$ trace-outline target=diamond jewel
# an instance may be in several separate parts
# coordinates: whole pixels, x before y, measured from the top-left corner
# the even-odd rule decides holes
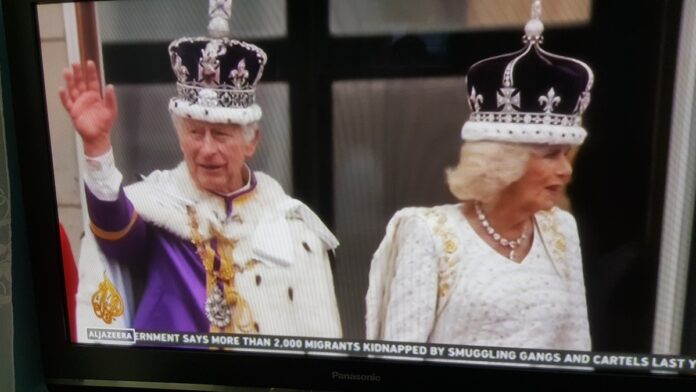
[[[212,294],[207,299],[205,303],[205,314],[211,324],[217,327],[222,328],[230,324],[231,318],[231,310],[228,303],[224,299],[222,292],[219,287],[216,286]]]
[[[203,106],[208,107],[214,107],[218,106],[218,98],[217,94],[214,90],[210,89],[201,89],[198,94],[198,103]]]
[[[498,233],[494,229],[487,220],[486,216],[481,207],[480,203],[476,202],[474,206],[477,217],[487,233],[501,246],[505,247],[510,249],[509,258],[514,261],[515,255],[515,249],[522,244],[523,241],[527,238],[527,234],[523,232],[517,239],[511,240],[504,238]]]

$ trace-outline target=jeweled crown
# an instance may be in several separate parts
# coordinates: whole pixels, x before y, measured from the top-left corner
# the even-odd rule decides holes
[[[176,39],[169,46],[169,52],[172,69],[177,79],[177,96],[170,100],[170,110],[180,116],[208,122],[245,124],[261,119],[261,108],[256,104],[255,93],[256,86],[262,75],[267,59],[266,52],[252,44],[228,38],[232,4],[232,0],[210,0],[208,33],[210,37],[191,38],[187,37]]]
[[[484,59],[472,65],[466,74],[466,84],[471,115],[462,128],[462,140],[488,140],[527,143],[559,144],[580,145],[588,134],[582,125],[582,116],[590,102],[590,94],[594,79],[593,72],[587,64],[579,60],[550,53],[541,48],[543,28],[541,20],[541,4],[539,0],[533,2],[531,19],[525,27],[524,46],[520,51]]]

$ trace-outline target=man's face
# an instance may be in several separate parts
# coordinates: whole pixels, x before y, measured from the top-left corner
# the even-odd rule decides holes
[[[258,140],[257,132],[249,142],[245,138],[245,130],[243,126],[236,124],[218,124],[188,119],[177,119],[181,122],[178,127],[180,145],[190,173],[195,183],[202,189],[219,194],[228,194],[242,187],[246,181],[246,173],[243,169],[245,161],[254,154]]]

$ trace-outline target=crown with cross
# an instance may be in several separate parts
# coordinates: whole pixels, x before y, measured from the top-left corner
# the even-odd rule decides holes
[[[169,46],[171,66],[177,80],[177,96],[170,99],[169,110],[179,116],[214,123],[224,123],[247,124],[259,120],[263,114],[255,98],[255,90],[267,60],[266,52],[252,44],[228,38],[232,4],[232,0],[209,0],[209,18],[208,33],[210,37],[182,38],[173,41]]]
[[[461,135],[464,140],[485,140],[524,143],[580,145],[588,135],[582,124],[582,116],[590,102],[590,93],[594,79],[593,72],[587,64],[579,60],[550,53],[541,48],[543,25],[541,21],[541,0],[535,0],[532,6],[532,17],[525,26],[524,47],[519,51],[485,59],[472,65],[466,74],[466,84],[471,112],[469,119],[463,125]]]

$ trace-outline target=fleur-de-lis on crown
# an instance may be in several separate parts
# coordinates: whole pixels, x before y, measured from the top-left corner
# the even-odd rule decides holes
[[[230,72],[229,77],[233,82],[234,86],[239,89],[247,87],[248,84],[249,72],[246,67],[245,59],[241,59],[237,65],[236,69],[234,69]]]
[[[177,80],[181,83],[185,83],[189,75],[189,72],[187,68],[183,65],[181,57],[179,57],[177,53],[173,55],[175,56],[173,69],[177,78]]]
[[[556,96],[555,90],[551,87],[546,96],[540,96],[538,100],[543,107],[544,113],[551,113],[555,106],[559,104],[561,100],[560,96]]]
[[[481,107],[480,104],[483,103],[483,98],[481,94],[476,94],[476,92],[475,87],[472,87],[471,95],[469,96],[470,106],[475,112],[479,112]]]
[[[519,109],[520,105],[520,94],[515,88],[511,87],[504,87],[500,88],[497,94],[497,106],[499,107],[503,106],[502,112],[515,112]]]
[[[208,43],[202,53],[199,63],[199,82],[200,82],[207,86],[216,86],[220,84],[220,62],[218,58],[224,55],[227,49],[220,41],[215,40]]]
[[[579,98],[574,111],[576,113],[579,115],[582,115],[588,107],[590,103],[590,95],[589,91],[584,91]]]

